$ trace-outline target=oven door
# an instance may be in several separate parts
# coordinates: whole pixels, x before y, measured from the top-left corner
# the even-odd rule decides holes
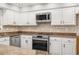
[[[32,45],[32,49],[40,50],[47,51],[48,50],[47,47],[47,41],[45,40],[33,40],[32,43],[33,47]]]

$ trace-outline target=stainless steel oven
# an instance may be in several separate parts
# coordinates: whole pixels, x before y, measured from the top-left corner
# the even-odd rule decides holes
[[[48,41],[49,37],[47,36],[33,36],[32,43],[33,47],[32,45],[32,49],[40,50],[47,51],[48,51]]]

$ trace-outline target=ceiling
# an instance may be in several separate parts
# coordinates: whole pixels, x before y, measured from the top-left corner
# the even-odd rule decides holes
[[[26,7],[29,6],[40,5],[49,4],[47,3],[6,3],[6,5],[10,5],[19,7],[20,8]]]

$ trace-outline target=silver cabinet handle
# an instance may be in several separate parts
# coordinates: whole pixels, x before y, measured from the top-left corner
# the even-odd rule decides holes
[[[60,21],[60,24],[62,24],[62,21]]]
[[[64,20],[63,23],[64,25]]]
[[[48,44],[51,45],[51,43]]]
[[[28,40],[25,40],[26,43],[28,43]]]
[[[6,41],[7,41],[7,39],[3,39]]]
[[[57,40],[55,39],[54,39],[55,41]]]
[[[63,46],[65,49],[65,44]]]

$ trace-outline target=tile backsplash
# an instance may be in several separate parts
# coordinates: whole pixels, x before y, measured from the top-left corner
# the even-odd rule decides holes
[[[79,15],[76,16],[77,24],[76,26],[52,26],[51,23],[38,23],[38,25],[36,26],[4,26],[4,30],[12,31],[16,30],[29,31],[35,31],[48,32],[75,32],[73,33],[79,32]]]

